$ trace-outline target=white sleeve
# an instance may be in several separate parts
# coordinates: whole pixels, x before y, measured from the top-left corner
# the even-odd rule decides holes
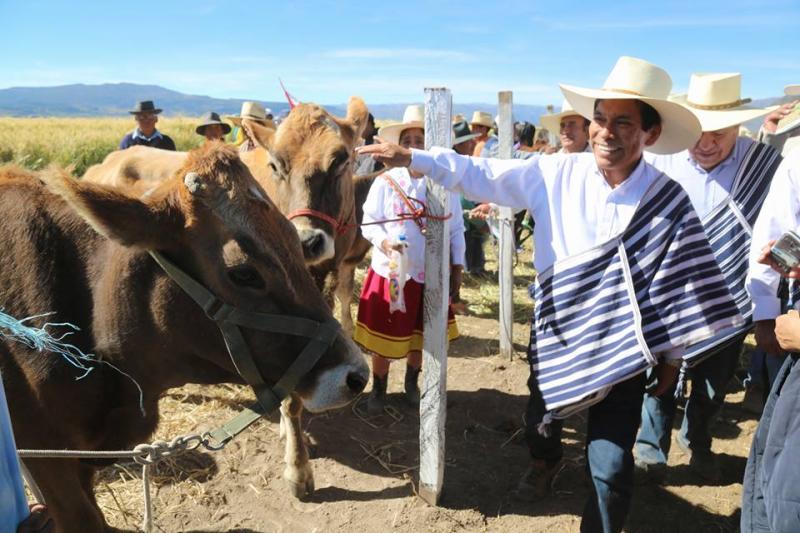
[[[449,226],[450,230],[450,263],[456,265],[465,265],[465,229],[463,216],[461,207],[460,196],[458,193],[450,193],[449,201],[451,217]]]
[[[412,161],[409,168],[424,174],[447,189],[462,192],[466,197],[479,202],[490,202],[514,208],[527,208],[532,192],[538,190],[544,179],[541,167],[543,162],[552,158],[536,158],[527,160],[509,159],[486,159],[459,155],[451,150],[434,148],[429,151],[412,149]]]
[[[746,286],[753,303],[753,319],[757,321],[775,319],[780,313],[780,301],[777,294],[780,275],[768,266],[757,263],[757,259],[767,242],[778,238],[787,231],[797,229],[800,224],[800,189],[798,185],[800,168],[800,156],[785,159],[776,171],[769,190],[753,228],[748,276]]]
[[[386,189],[386,180],[378,176],[373,182],[363,205],[363,218],[362,223],[368,223],[387,218],[385,215]],[[362,235],[376,247],[380,250],[383,240],[389,237],[384,224],[370,224],[361,227]]]

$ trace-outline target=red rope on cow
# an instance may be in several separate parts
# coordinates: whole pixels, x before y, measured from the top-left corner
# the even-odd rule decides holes
[[[340,221],[325,213],[307,208],[299,209],[293,211],[287,215],[287,219],[291,220],[299,216],[306,216],[320,219],[330,224],[333,228],[337,236],[341,235],[354,228],[357,225],[351,224],[347,224],[344,219]]]
[[[452,215],[452,213],[442,216],[429,214],[428,211],[427,205],[422,201],[413,197],[407,196],[407,199],[420,205],[420,207],[415,209],[409,213],[398,213],[398,218],[387,219],[359,224],[362,226],[372,225],[398,221],[411,220],[419,220],[423,219],[430,220],[437,220],[442,221],[450,219]],[[420,231],[424,234],[427,227],[423,224]]]

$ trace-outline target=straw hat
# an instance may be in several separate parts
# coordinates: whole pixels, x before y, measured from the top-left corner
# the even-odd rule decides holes
[[[569,103],[578,114],[590,120],[593,118],[595,101],[599,99],[617,99],[640,100],[650,105],[659,113],[662,124],[661,136],[652,146],[647,147],[648,151],[657,154],[669,154],[679,152],[694,145],[702,133],[699,121],[689,110],[679,104],[667,101],[672,85],[671,77],[662,68],[643,60],[622,55],[618,60],[601,89],[593,89],[564,85],[560,85],[562,91]]]
[[[794,85],[786,85],[784,89],[784,91],[785,95],[790,96],[795,96],[800,95],[800,85],[796,84],[792,84]]]
[[[470,125],[479,125],[491,128],[494,126],[494,120],[491,114],[486,112],[475,111],[472,116],[472,120],[470,121]]]
[[[241,125],[242,119],[248,119],[260,122],[268,126],[274,126],[273,121],[267,117],[266,109],[260,103],[251,101],[246,101],[242,103],[240,114],[239,116],[226,116],[226,119],[238,126]]]
[[[582,116],[574,110],[568,101],[565,98],[562,103],[561,110],[560,112],[543,115],[540,118],[540,123],[542,127],[556,134],[560,131],[560,123],[562,118],[569,116]]]
[[[674,96],[673,101],[682,104],[694,113],[701,123],[702,131],[710,132],[741,124],[750,120],[768,114],[778,106],[763,108],[747,105],[751,100],[741,98],[741,75],[737,73],[709,73],[707,74],[692,74],[687,94]]]
[[[206,126],[213,125],[220,125],[224,134],[228,134],[231,130],[231,126],[221,121],[219,114],[215,112],[206,112],[201,118],[201,123],[197,126],[195,131],[199,135],[204,135],[204,131]]]
[[[403,117],[402,122],[382,127],[378,132],[378,136],[391,143],[398,144],[400,136],[403,130],[414,128],[419,128],[424,129],[424,106],[417,104],[406,106]]]

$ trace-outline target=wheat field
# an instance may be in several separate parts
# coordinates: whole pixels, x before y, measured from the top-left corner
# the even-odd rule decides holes
[[[103,117],[99,118],[55,117],[30,118],[0,117],[0,164],[12,163],[31,170],[39,170],[53,163],[65,168],[70,167],[75,175],[81,176],[89,166],[101,162],[106,155],[117,148],[122,137],[136,127],[132,117]],[[200,145],[204,139],[193,131],[200,119],[189,117],[159,117],[158,129],[168,135],[175,141],[178,150],[189,150]]]

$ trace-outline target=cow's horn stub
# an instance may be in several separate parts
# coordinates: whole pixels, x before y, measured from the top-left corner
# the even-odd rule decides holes
[[[184,178],[184,183],[190,193],[197,196],[202,195],[206,188],[206,187],[201,177],[198,173],[194,172],[188,172]]]

